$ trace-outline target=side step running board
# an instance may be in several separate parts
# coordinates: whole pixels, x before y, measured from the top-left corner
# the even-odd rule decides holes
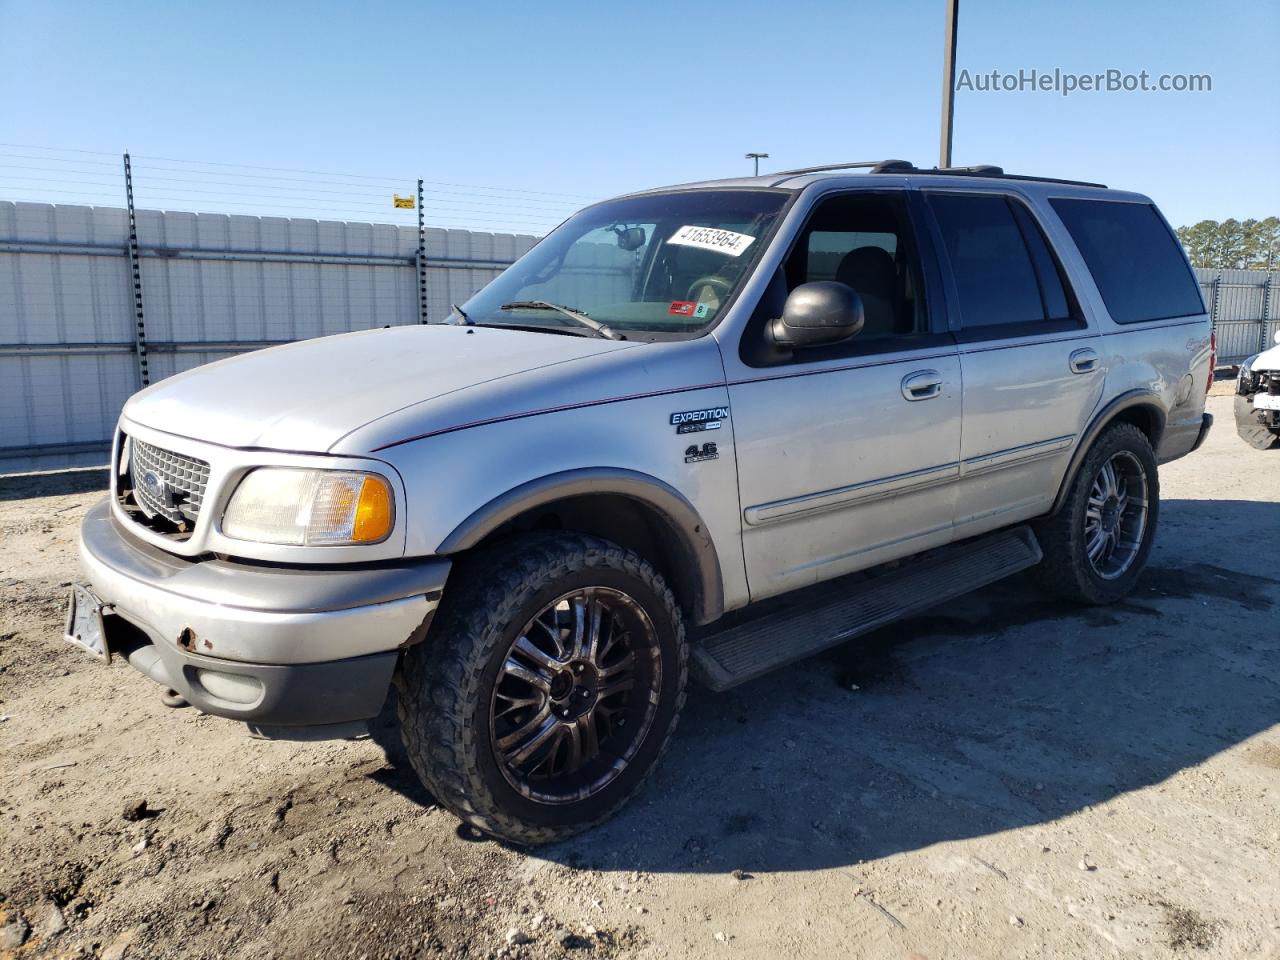
[[[1037,564],[1043,556],[1032,529],[1022,526],[951,545],[853,584],[848,589],[833,591],[820,605],[782,611],[710,635],[693,648],[691,665],[695,678],[718,693],[892,622],[913,615]]]

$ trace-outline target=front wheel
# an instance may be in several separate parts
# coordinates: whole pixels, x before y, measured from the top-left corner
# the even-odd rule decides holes
[[[1146,435],[1132,424],[1118,423],[1106,429],[1088,452],[1060,511],[1035,526],[1045,556],[1037,571],[1040,581],[1050,590],[1069,599],[1088,604],[1103,604],[1118,601],[1132,590],[1144,567],[1156,532],[1159,508],[1159,485],[1156,460]]]
[[[440,803],[482,831],[518,843],[544,843],[570,836],[611,815],[637,791],[670,742],[685,695],[687,652],[683,623],[672,593],[656,570],[642,557],[604,540],[572,534],[517,536],[462,565],[451,579],[444,606],[427,642],[407,652],[399,678],[402,738],[413,768]]]

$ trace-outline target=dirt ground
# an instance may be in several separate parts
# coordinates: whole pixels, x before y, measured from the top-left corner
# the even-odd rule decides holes
[[[61,640],[65,586],[76,576],[76,524],[105,483],[99,471],[0,482],[0,956],[409,958],[824,957],[948,958],[1280,957],[1280,567],[1280,455],[1253,451],[1235,437],[1229,396],[1212,397],[1217,426],[1201,452],[1161,469],[1164,505],[1151,565],[1134,596],[1114,608],[1083,610],[1043,600],[1022,577],[720,696],[694,689],[675,746],[652,782],[619,818],[585,836],[551,848],[523,852],[466,835],[373,740],[303,744],[250,741],[239,724],[161,705],[158,688],[123,664],[105,668]]]

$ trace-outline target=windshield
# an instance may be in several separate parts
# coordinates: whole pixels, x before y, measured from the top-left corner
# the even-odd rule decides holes
[[[591,336],[594,331],[563,311],[581,314],[628,339],[655,339],[670,334],[689,334],[709,327],[743,279],[789,195],[785,192],[753,190],[696,190],[638,196],[598,204],[573,216],[461,307],[467,321],[478,324],[545,328]]]

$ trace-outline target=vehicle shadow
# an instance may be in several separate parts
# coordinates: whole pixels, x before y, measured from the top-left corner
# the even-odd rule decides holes
[[[0,501],[21,500],[40,497],[59,496],[99,490],[105,492],[109,487],[108,471],[104,468],[89,468],[46,473],[20,474],[0,477]]]
[[[1252,565],[1242,546],[1250,532],[1280,529],[1280,503],[1174,500],[1163,503],[1161,542],[1132,597],[1110,608],[1082,608],[1046,599],[1026,575],[1009,579],[926,616],[896,625],[718,696],[694,686],[675,743],[648,787],[612,821],[568,842],[534,851],[535,855],[572,866],[662,872],[799,870],[848,865],[934,844],[1045,822],[1162,780],[1280,722],[1280,632],[1275,629],[1280,580],[1239,572]],[[1206,547],[1196,531],[1210,531]]]
[[[378,716],[369,721],[368,726],[370,739],[383,751],[387,762],[386,766],[369,774],[370,778],[399,793],[421,807],[435,806],[435,799],[414,772],[400,738],[397,710],[397,690],[392,686]]]

